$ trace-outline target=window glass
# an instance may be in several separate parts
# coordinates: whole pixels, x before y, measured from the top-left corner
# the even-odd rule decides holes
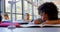
[[[21,0],[15,0],[17,1],[14,0],[13,1],[13,2],[17,2],[13,4],[12,10],[12,14],[13,20],[21,20],[22,18],[22,7]],[[8,14],[9,14],[9,19],[11,19],[11,4],[7,2],[12,1],[12,0],[5,0],[5,1],[6,5],[5,3],[6,11],[4,11]],[[7,12],[8,12],[9,13],[7,13]],[[20,15],[21,15],[21,16],[20,17]]]

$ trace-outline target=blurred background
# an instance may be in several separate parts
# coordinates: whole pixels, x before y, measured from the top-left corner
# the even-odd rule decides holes
[[[9,1],[17,2],[13,4],[12,13],[13,20],[17,20],[18,21],[24,19],[24,17],[25,13],[29,13],[30,15],[30,20],[35,19],[37,19],[39,17],[37,8],[39,8],[37,7],[45,2],[53,2],[57,5],[59,13],[58,16],[60,19],[60,0],[0,0],[0,5],[1,3],[0,8],[1,14],[7,13],[9,15],[9,19],[11,19],[11,3],[10,5]]]
[[[60,18],[60,0],[0,0],[0,13],[3,16],[4,19],[4,16],[3,15],[6,15],[10,17],[8,18],[9,20],[14,20],[12,22],[20,22],[22,20],[25,19],[26,13],[28,13],[29,16],[29,20],[32,20],[33,19],[34,20],[34,19],[37,19],[41,17],[38,15],[38,10],[37,9],[39,6],[40,5],[46,2],[54,2],[58,8],[58,11],[59,11],[58,18]],[[55,28],[53,29],[53,28],[50,29],[50,28],[49,29],[47,28],[46,30],[45,29],[42,29],[42,30],[37,28],[33,28],[31,29],[31,28],[17,28],[12,31],[12,29],[11,30],[7,28],[0,28],[0,32],[43,32],[43,30],[44,30],[44,32],[49,31],[51,32],[51,29],[53,30],[52,32],[57,32],[58,31],[59,32],[60,30],[58,28]],[[6,21],[3,19],[3,21]],[[5,14],[6,13],[6,14]],[[48,29],[48,30],[47,29]]]

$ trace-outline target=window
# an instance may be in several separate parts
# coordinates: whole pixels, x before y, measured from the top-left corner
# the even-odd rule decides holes
[[[23,0],[23,2],[22,2],[22,0],[13,0],[13,1],[15,1],[16,3],[13,4],[13,8],[12,9],[13,11],[12,11],[12,14],[13,16],[12,17],[13,17],[13,20],[22,20],[23,18],[22,17],[24,17],[25,15],[22,15],[22,12],[23,14],[28,13],[30,14],[30,19],[32,20],[32,19],[35,19],[38,18],[38,11],[37,11],[37,7],[39,6],[37,4],[38,4],[38,0]],[[12,0],[5,0],[5,7],[6,7],[6,11],[5,12],[8,13],[9,16],[9,19],[11,19],[11,4],[8,3],[8,1],[12,1]],[[23,6],[23,11],[22,11],[22,6]],[[22,3],[24,4],[22,5]],[[17,2],[16,1],[17,1]]]
[[[30,18],[32,21],[32,4],[31,4],[26,1],[24,1],[25,5],[24,3],[24,13],[29,13],[30,14]]]
[[[37,7],[34,6],[34,19],[37,19],[38,17],[38,12]]]
[[[21,0],[20,1],[18,0],[14,0],[16,3],[13,4],[12,13],[13,17],[12,15],[13,19],[14,20],[21,20],[22,18],[22,5]],[[5,12],[9,14],[9,19],[11,19],[11,4],[7,3],[10,1],[13,1],[11,0],[5,0],[6,5],[5,3],[6,9],[6,11]]]

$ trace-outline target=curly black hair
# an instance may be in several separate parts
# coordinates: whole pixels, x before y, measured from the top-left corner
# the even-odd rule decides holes
[[[38,13],[40,16],[40,13],[46,12],[44,13],[48,15],[48,20],[57,20],[58,18],[58,10],[56,5],[52,2],[47,2],[38,7]]]

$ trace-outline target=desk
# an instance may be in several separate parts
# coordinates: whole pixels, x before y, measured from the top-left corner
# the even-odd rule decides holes
[[[15,28],[17,29],[13,29],[13,32],[60,32],[60,28]],[[11,32],[11,30],[7,28],[0,27],[0,32]]]
[[[55,27],[46,27],[48,26],[40,27],[14,27],[16,28],[11,31],[15,32],[60,32],[60,27],[58,26],[52,25]],[[10,28],[9,30],[8,28],[9,27],[0,27],[0,32],[11,32]],[[30,26],[32,26],[31,24]],[[56,27],[57,27],[57,28],[56,29]]]
[[[42,24],[37,25],[33,24],[28,24],[26,25],[20,25],[20,27],[27,28],[51,28],[49,27],[53,28],[56,27],[54,28],[59,28],[60,26],[60,24],[50,25],[51,24],[46,24],[42,25]]]

